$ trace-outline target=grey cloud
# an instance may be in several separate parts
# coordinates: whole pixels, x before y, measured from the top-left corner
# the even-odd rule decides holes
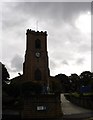
[[[83,44],[78,47],[78,51],[82,53],[90,52],[91,50],[91,46],[88,45],[90,44]]]
[[[11,63],[11,67],[13,71],[18,72],[22,71],[23,61],[22,57],[19,55],[15,55],[12,60]]]
[[[49,43],[48,41],[49,52],[50,66],[53,70],[54,69],[58,66],[57,65],[56,63],[62,61],[63,59],[63,63],[66,64],[71,60],[73,60],[77,53],[83,53],[84,49],[88,50],[87,46],[84,45],[83,48],[80,42],[80,41],[84,41],[86,39],[84,35],[84,37],[81,37],[80,31],[77,30],[74,25],[75,19],[77,19],[78,15],[81,13],[88,11],[90,11],[91,5],[91,3],[85,3],[87,2],[80,3],[82,2],[72,3],[64,3],[60,2],[60,3],[49,2],[45,3],[25,2],[18,2],[12,3],[6,3],[5,7],[3,7],[3,11],[2,16],[3,17],[2,22],[3,25],[2,28],[4,34],[3,47],[4,49],[2,50],[6,52],[4,52],[3,53],[5,59],[3,60],[6,60],[6,57],[11,63],[12,71],[18,71],[22,70],[22,57],[19,55],[14,55],[18,53],[23,55],[24,47],[22,47],[27,45],[24,43],[25,39],[25,30],[28,29],[34,29],[32,28],[31,28],[34,23],[34,22],[30,20],[37,20],[41,23],[38,24],[44,23],[40,26],[42,30],[46,29],[49,33],[49,39],[48,37]],[[76,62],[78,63],[81,61],[79,60]],[[7,53],[11,53],[8,55],[7,57]],[[45,28],[42,27],[46,26],[45,27]],[[6,47],[6,51],[5,50]],[[11,60],[12,58],[12,62]]]
[[[73,54],[70,50],[70,52],[66,52],[68,51],[61,49],[63,50],[58,51],[54,50],[56,51],[52,54],[51,53],[51,57],[60,61],[65,59],[68,60],[73,60],[74,58]]]
[[[67,60],[63,60],[62,63],[64,65],[69,65]]]
[[[69,22],[76,18],[81,11],[81,13],[83,12],[90,11],[91,9],[91,3],[85,2],[59,2],[61,3],[57,2],[56,3],[54,2],[39,2],[41,3],[37,2],[19,2],[21,3],[15,2],[17,3],[8,3],[7,7],[8,6],[10,5],[11,8],[9,12],[5,11],[7,13],[5,17],[6,18],[8,19],[3,20],[4,26],[8,27],[6,26],[9,24],[8,28],[10,26],[18,26],[19,24],[23,24],[24,21],[25,23],[33,16],[38,20],[42,20],[46,21],[48,20],[52,20],[52,24],[53,23],[58,26],[58,25],[62,24],[62,21],[69,21]],[[11,21],[10,23],[8,22]],[[9,15],[9,19],[8,17]]]
[[[78,61],[77,59],[76,64],[81,65],[84,63],[84,58],[78,58]]]
[[[5,11],[3,8],[2,17],[2,30],[5,30],[3,29],[12,31],[13,28],[13,30],[19,27],[20,25],[20,27],[23,26],[23,25],[27,20],[26,16],[24,14],[20,13],[20,10],[15,10],[17,9],[12,10],[14,9],[10,7],[10,8],[9,12],[7,9],[7,12],[5,8]],[[9,3],[8,2],[8,4],[9,4]],[[11,4],[11,3],[10,2],[10,4]],[[12,29],[9,29],[10,28]]]
[[[23,3],[18,3],[18,6],[17,4],[16,8],[21,10],[25,12],[27,13],[25,14],[34,14],[42,16],[44,15],[44,17],[46,17],[50,15],[52,15],[50,16],[56,19],[56,17],[63,17],[63,19],[65,19],[69,17],[71,17],[74,15],[72,14],[77,15],[77,13],[82,12],[83,12],[87,11],[91,9],[91,3],[89,2],[59,2],[61,3],[57,2],[56,3],[54,2],[43,2],[37,3],[25,2]],[[63,12],[64,11],[66,12]]]
[[[78,14],[89,11],[91,11],[91,3],[87,2],[72,2],[68,3],[65,3],[64,8],[64,12],[65,10],[64,15],[64,19],[67,18],[73,18],[77,16],[78,16]]]
[[[57,67],[55,62],[53,61],[55,60],[50,60],[50,68],[53,70]]]

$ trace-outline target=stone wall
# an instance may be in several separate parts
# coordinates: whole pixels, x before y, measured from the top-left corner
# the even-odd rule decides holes
[[[92,96],[93,98],[92,94],[91,96],[82,96],[78,97],[71,95],[65,95],[66,99],[73,103],[77,105],[88,109],[92,109],[93,111],[93,101],[92,98],[93,100]]]
[[[32,95],[29,97],[24,98],[24,105],[21,115],[23,119],[27,119],[38,118],[58,118],[62,117],[61,105],[60,96],[61,95],[51,94],[41,94],[39,95]]]

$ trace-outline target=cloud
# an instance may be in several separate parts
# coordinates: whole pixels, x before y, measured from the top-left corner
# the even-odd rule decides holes
[[[50,63],[49,63],[51,70],[52,70],[56,69],[57,65],[54,61],[55,60],[50,60]]]
[[[18,72],[22,71],[23,61],[22,57],[19,55],[15,55],[12,60],[11,63],[11,65],[12,71],[17,72]]]
[[[54,69],[58,68],[59,70],[59,64],[65,64],[65,65],[69,63],[69,65],[73,62],[77,61],[77,64],[84,60],[79,60],[77,59],[84,55],[84,59],[89,55],[90,47],[90,35],[86,33],[86,35],[82,33],[81,32],[77,27],[75,23],[79,16],[83,14],[87,14],[87,12],[91,10],[91,3],[81,2],[76,2],[78,3],[72,2],[73,3],[67,2],[68,3],[62,2],[58,3],[52,2],[45,2],[47,3],[41,2],[36,2],[38,3],[32,2],[12,2],[8,3],[3,3],[2,10],[2,30],[3,36],[2,41],[3,45],[2,51],[4,64],[5,62],[9,68],[13,67],[12,68],[11,70],[17,72],[21,70],[22,70],[22,56],[25,56],[25,52],[23,52],[27,49],[25,48],[26,44],[26,29],[31,29],[36,30],[36,21],[38,21],[38,29],[39,31],[43,30],[44,31],[46,30],[48,33],[48,39],[47,37],[48,43],[48,49],[50,64],[50,69]],[[66,70],[67,69],[66,67],[68,66],[65,66]]]
[[[91,51],[91,47],[90,43],[88,44],[81,44],[78,49],[79,52],[82,52],[86,54],[86,52],[90,52]]]
[[[78,58],[76,62],[76,64],[81,65],[85,64],[84,63],[84,58]]]
[[[58,3],[52,2],[22,2],[18,3],[20,2],[15,2],[13,3],[5,3],[3,7],[6,7],[6,9],[3,9],[3,17],[7,18],[8,19],[3,19],[4,25],[7,29],[7,27],[11,27],[15,26],[13,27],[20,25],[20,26],[25,23],[26,25],[26,22],[30,19],[34,17],[34,19],[39,20],[41,23],[41,21],[45,21],[46,22],[50,20],[51,21],[53,22],[51,23],[56,25],[57,26],[61,26],[59,25],[65,22],[69,22],[73,23],[73,20],[77,18],[78,15],[84,12],[92,10],[91,9],[91,3],[81,2],[75,2],[77,3],[73,2],[72,3],[68,2],[62,2]]]
[[[62,63],[64,65],[69,65],[67,60],[63,60]]]

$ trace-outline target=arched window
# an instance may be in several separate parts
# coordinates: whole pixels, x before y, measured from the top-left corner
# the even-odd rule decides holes
[[[37,80],[37,81],[42,79],[41,76],[41,72],[38,68],[35,72],[35,80]]]
[[[40,49],[41,47],[41,41],[38,39],[36,39],[35,42],[35,47],[36,49]]]

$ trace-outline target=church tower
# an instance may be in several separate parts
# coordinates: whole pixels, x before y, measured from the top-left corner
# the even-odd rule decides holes
[[[36,31],[32,31],[31,29],[29,30],[28,28],[26,35],[27,35],[26,38],[27,36],[26,40],[27,38],[26,44],[26,48],[25,61],[24,66],[23,73],[25,77],[25,81],[29,81],[42,83],[46,84],[48,83],[49,75],[48,60],[47,44],[47,34],[46,30],[45,32],[40,31],[42,32],[37,31],[36,33]]]
[[[45,31],[46,32],[40,31],[42,32],[37,31],[33,31],[29,29],[28,29],[26,33],[26,46],[25,61],[23,65],[23,75],[17,77],[12,80],[13,82],[11,83],[15,85],[15,83],[19,86],[17,87],[18,89],[20,85],[20,89],[19,92],[20,94],[19,108],[22,108],[20,112],[20,110],[18,111],[20,116],[22,120],[24,119],[25,120],[37,119],[39,118],[43,120],[44,119],[53,119],[58,118],[56,119],[62,118],[62,113],[60,97],[60,93],[55,94],[54,92],[51,92],[51,88],[53,87],[48,87],[51,86],[51,81],[49,85],[49,80],[53,80],[53,77],[50,76],[48,65],[48,61],[47,42],[47,32]],[[40,84],[37,84],[38,83]]]

